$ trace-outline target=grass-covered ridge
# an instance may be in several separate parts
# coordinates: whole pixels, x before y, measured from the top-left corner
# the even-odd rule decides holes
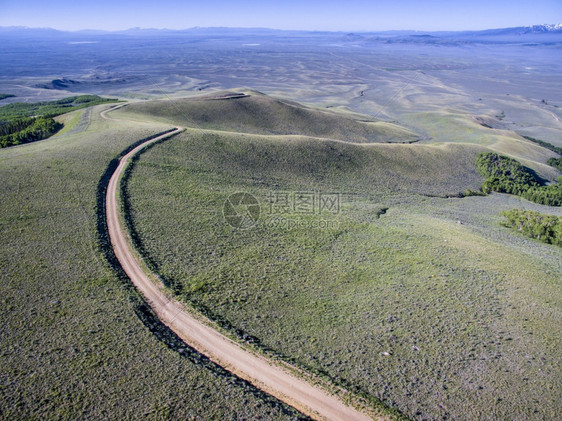
[[[199,97],[159,101],[152,101],[129,104],[114,115],[122,115],[127,118],[152,119],[186,127],[260,134],[287,135],[302,135],[334,139],[358,143],[389,142],[410,143],[420,139],[416,134],[395,124],[372,120],[368,117],[307,107],[297,103],[273,98],[255,91],[249,91],[244,95],[227,96],[232,99],[223,99],[231,92],[220,92],[216,94]]]
[[[554,206],[562,206],[562,185],[559,183],[548,185],[542,185],[541,180],[529,169],[518,162],[517,160],[491,152],[479,154],[476,162],[476,166],[478,170],[486,179],[481,189],[486,193],[493,191],[518,195],[536,203]]]
[[[532,260],[518,249],[483,238],[461,224],[440,219],[444,204],[430,217],[423,204],[436,200],[451,203],[479,202],[479,210],[491,196],[456,199],[425,198],[414,193],[465,191],[483,183],[473,167],[478,148],[407,145],[354,145],[307,138],[258,136],[190,130],[143,153],[130,174],[127,191],[127,212],[144,256],[174,291],[238,336],[355,392],[381,401],[416,419],[476,419],[485,417],[539,419],[556,413],[555,374],[538,375],[537,366],[523,358],[531,351],[540,361],[541,373],[552,372],[558,353],[556,306],[545,304],[543,295],[556,293],[559,267],[545,271],[552,261]],[[278,192],[340,192],[352,195],[338,214],[304,214],[289,209],[286,213],[269,215],[269,199]],[[235,231],[223,219],[222,208],[230,194],[242,191],[252,193],[262,204],[262,218],[254,230]],[[313,228],[319,218],[333,223]],[[283,225],[283,218],[301,223],[293,226]],[[529,389],[527,381],[540,385]],[[522,313],[529,320],[522,324]],[[381,217],[380,209],[389,208]]]
[[[556,146],[551,144],[551,143],[529,136],[521,136],[524,138],[530,141],[546,148],[560,155],[562,155],[562,148]]]
[[[46,142],[36,142],[21,148],[0,149],[0,239],[0,351],[0,419],[268,419],[281,421],[302,419],[302,415],[244,382],[197,354],[162,326],[138,293],[110,267],[99,248],[97,233],[100,203],[96,203],[96,191],[103,187],[104,173],[121,152],[140,140],[169,129],[168,125],[108,122],[99,117],[99,109],[94,109],[84,131],[59,135]]]
[[[103,98],[93,95],[81,95],[54,101],[33,103],[13,103],[0,107],[0,148],[32,142],[44,139],[51,136],[61,129],[63,125],[52,118],[54,117],[83,108],[106,103],[116,102],[118,100]]]
[[[555,168],[559,171],[562,172],[562,157],[559,157],[557,158],[552,157],[547,160],[547,164]]]
[[[560,155],[559,157],[552,157],[547,160],[547,164],[553,167],[562,172],[562,148],[555,146],[548,142],[528,136],[523,136],[524,138],[542,146]]]
[[[534,211],[515,209],[502,212],[502,214],[505,218],[503,225],[530,237],[546,243],[562,246],[562,218],[554,215],[547,215]]]

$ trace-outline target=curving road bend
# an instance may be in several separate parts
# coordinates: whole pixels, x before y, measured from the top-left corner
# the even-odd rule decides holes
[[[149,144],[171,136],[183,130],[177,126],[174,131],[150,140],[138,146],[121,158],[120,163],[110,179],[106,195],[106,206],[107,224],[112,246],[116,256],[128,276],[137,289],[141,292],[160,320],[175,332],[182,340],[219,365],[253,384],[257,387],[315,419],[324,420],[371,420],[372,418],[345,404],[337,397],[318,387],[314,386],[280,364],[254,353],[215,330],[200,316],[195,316],[186,310],[181,303],[167,295],[162,284],[155,275],[146,273],[142,268],[140,257],[133,249],[127,232],[120,217],[119,182],[123,171],[131,158]],[[115,120],[104,115],[113,108],[101,113],[102,117],[108,120]]]

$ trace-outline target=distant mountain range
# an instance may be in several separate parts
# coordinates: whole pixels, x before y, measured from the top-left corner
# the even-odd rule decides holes
[[[215,27],[205,28],[197,27],[180,30],[145,28],[133,28],[117,31],[90,30],[70,31],[62,31],[50,28],[6,27],[0,27],[0,37],[23,40],[36,38],[45,39],[61,39],[69,41],[76,39],[93,39],[105,37],[120,37],[139,38],[191,36],[204,38],[209,36],[218,37],[242,36],[273,37],[281,38],[299,36],[335,39],[341,42],[358,44],[368,42],[446,44],[455,43],[488,42],[507,43],[532,42],[562,43],[562,23],[471,31],[410,31],[406,30],[394,31],[379,31],[352,33],[321,31],[292,31],[261,28],[245,28]],[[548,35],[548,39],[543,38]]]
[[[473,31],[472,33],[476,34],[489,35],[504,35],[508,34],[515,35],[536,34],[553,33],[562,33],[562,23],[558,24],[550,24],[534,25],[519,27],[506,28],[485,30],[483,31]]]
[[[391,31],[375,33],[348,33],[343,38],[344,42],[356,44],[364,44],[378,42],[393,43],[455,45],[475,43],[508,44],[562,44],[562,24],[544,24],[519,27],[504,28],[474,31],[445,31],[433,32],[411,31]]]

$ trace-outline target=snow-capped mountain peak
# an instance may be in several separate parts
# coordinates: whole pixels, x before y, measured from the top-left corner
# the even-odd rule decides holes
[[[553,24],[531,25],[524,28],[530,30],[530,32],[561,32],[562,30],[562,23],[558,23],[560,24]]]

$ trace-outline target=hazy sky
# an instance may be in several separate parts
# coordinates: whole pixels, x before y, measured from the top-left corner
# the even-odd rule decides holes
[[[0,26],[50,27],[63,30],[96,29],[116,30],[134,27],[181,29],[197,26],[262,27],[281,29],[333,30],[342,31],[371,31],[397,29],[430,30],[483,29],[562,22],[562,0],[418,0],[287,0],[279,1],[257,0],[188,0],[184,1],[174,0],[151,1],[145,0],[71,0],[0,0]]]

